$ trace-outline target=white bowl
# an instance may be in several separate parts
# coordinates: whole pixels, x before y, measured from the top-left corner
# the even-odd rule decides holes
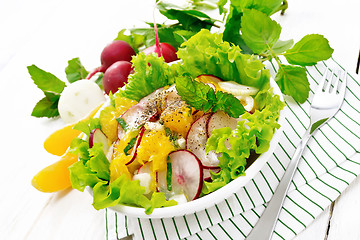
[[[245,171],[246,175],[245,176],[241,176],[219,189],[209,194],[195,200],[186,203],[164,208],[155,208],[151,214],[147,215],[144,208],[121,205],[117,205],[109,208],[111,209],[131,217],[146,218],[169,218],[191,214],[213,206],[223,201],[229,197],[234,193],[247,184],[250,180],[254,178],[270,158],[278,143],[282,129],[281,127],[276,130],[270,143],[268,151],[260,155]],[[274,94],[278,94],[283,102],[283,97],[281,91],[275,82],[271,77],[270,85],[273,89]],[[278,122],[281,126],[284,122],[284,111],[282,109]]]

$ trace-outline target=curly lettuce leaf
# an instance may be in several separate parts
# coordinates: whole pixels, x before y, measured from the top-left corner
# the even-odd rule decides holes
[[[170,67],[163,59],[151,54],[146,56],[144,53],[139,53],[132,61],[134,69],[134,74],[129,75],[128,82],[123,89],[119,89],[119,90],[115,95],[119,95],[123,97],[138,101],[142,98],[148,95],[158,89],[162,87],[172,85],[175,81]]]
[[[266,95],[267,105],[261,110],[256,110],[253,114],[245,113],[241,118],[245,120],[238,122],[236,129],[232,130],[227,127],[213,130],[213,131],[207,142],[206,149],[207,152],[214,151],[221,154],[219,161],[220,172],[212,174],[212,182],[204,182],[202,194],[207,194],[212,192],[225,185],[234,179],[245,174],[245,171],[247,160],[250,156],[251,152],[255,152],[257,154],[261,154],[265,152],[269,149],[271,140],[275,130],[281,126],[277,122],[280,115],[280,111],[285,105],[277,95]]]
[[[98,210],[104,208],[113,206],[120,204],[145,208],[145,214],[151,214],[155,207],[157,208],[176,205],[178,203],[175,200],[167,201],[163,193],[155,193],[149,198],[144,195],[146,189],[140,185],[139,181],[133,181],[125,175],[121,176],[114,181],[110,181],[110,173],[109,166],[110,164],[103,151],[103,145],[100,143],[94,144],[93,148],[89,148],[89,143],[86,141],[78,138],[71,143],[71,152],[79,154],[79,161],[69,167],[70,173],[70,178],[73,188],[83,192],[87,185],[93,189],[93,207]]]
[[[241,84],[256,87],[260,89],[269,88],[270,74],[268,70],[264,69],[265,65],[254,56],[241,53],[240,47],[231,45],[222,39],[222,34],[211,33],[207,30],[203,29],[182,45],[177,54],[182,59],[183,63],[179,67],[180,74],[185,73],[194,78],[202,74],[206,74],[213,75],[220,78],[225,81],[234,81]]]

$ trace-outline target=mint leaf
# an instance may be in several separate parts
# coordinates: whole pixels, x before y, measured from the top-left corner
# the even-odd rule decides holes
[[[52,101],[46,97],[45,97],[39,101],[35,106],[31,114],[31,116],[38,117],[46,117],[50,118],[58,116],[59,114],[57,106],[58,106],[58,101]]]
[[[34,65],[32,65],[27,67],[29,73],[34,82],[40,90],[42,90],[45,96],[45,97],[38,102],[34,108],[31,115],[35,117],[46,117],[50,118],[58,116],[59,114],[57,107],[58,107],[58,101],[60,97],[60,93],[62,92],[65,87],[65,83],[52,74],[41,69]]]
[[[236,118],[237,118],[246,111],[240,101],[231,94],[219,91],[216,92],[216,97],[217,101],[215,106],[212,109],[213,113],[219,110],[226,112],[229,116]]]
[[[281,31],[281,26],[277,22],[273,20],[265,14],[261,12],[254,9],[249,10],[245,8],[243,15],[241,23],[241,28],[242,36],[246,44],[256,53],[262,53],[271,48],[278,41]]]
[[[279,69],[275,77],[275,80],[283,93],[292,96],[297,102],[304,103],[308,97],[310,89],[309,84],[306,73],[306,69],[303,67],[295,66],[280,64]]]
[[[176,88],[178,93],[185,102],[196,109],[206,112],[210,111],[213,106],[214,106],[216,102],[216,98],[215,93],[211,87],[202,83],[194,81],[187,77],[178,77],[176,80]]]
[[[34,82],[37,86],[40,89],[44,92],[58,93],[59,94],[62,92],[65,87],[65,83],[52,74],[41,69],[34,65],[32,65],[27,67],[29,73]]]
[[[209,86],[200,82],[194,81],[187,77],[178,77],[176,80],[176,88],[178,93],[185,102],[196,109],[206,112],[210,111],[215,112],[219,110],[223,111],[232,117],[237,118],[246,111],[245,110],[241,103],[237,98],[230,94],[219,91],[215,93],[213,89]]]
[[[272,52],[276,54],[279,54],[284,52],[293,46],[294,42],[291,38],[290,40],[283,41],[279,40],[274,44],[272,48]]]
[[[87,78],[86,77],[89,73],[81,63],[79,58],[74,58],[68,61],[68,65],[65,69],[66,76],[69,82],[72,83],[79,80],[83,79]]]
[[[331,57],[334,50],[330,47],[328,40],[324,36],[317,34],[311,34],[305,36],[290,49],[286,51],[284,55],[289,63],[292,64],[304,66],[310,66],[315,65],[319,61],[325,60]]]
[[[194,10],[190,10],[182,8],[173,4],[160,2],[157,5],[158,10],[159,8],[160,13],[167,17],[167,18],[172,20],[176,20],[186,29],[197,32],[201,30],[202,29],[209,29],[213,26],[215,21],[206,14],[200,11]]]
[[[123,29],[119,31],[118,36],[113,40],[121,40],[126,42],[130,44],[135,51],[138,52],[140,47],[144,45],[145,40],[145,36],[143,35],[137,34],[131,31],[129,35],[125,34],[126,29]]]

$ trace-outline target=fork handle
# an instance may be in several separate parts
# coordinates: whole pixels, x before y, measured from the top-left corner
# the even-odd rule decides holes
[[[262,215],[252,230],[247,237],[246,240],[264,240],[271,239],[276,224],[281,210],[283,205],[283,203],[296,170],[304,149],[311,135],[307,132],[298,145],[296,150],[279,184],[267,206]]]

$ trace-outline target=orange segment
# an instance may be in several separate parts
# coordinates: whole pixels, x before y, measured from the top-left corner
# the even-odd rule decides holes
[[[114,142],[117,138],[117,126],[118,124],[116,118],[117,118],[116,113],[116,109],[111,104],[101,111],[100,116],[100,121],[101,129],[103,132],[111,142]]]
[[[53,133],[45,140],[44,145],[45,150],[50,153],[58,156],[62,156],[66,151],[69,148],[71,141],[81,133],[81,131],[73,129],[73,126],[77,123],[73,123],[75,124],[68,125],[63,128],[58,130]],[[102,105],[102,104],[96,108],[85,118],[82,121],[86,120],[94,116],[99,109]]]
[[[78,160],[78,156],[71,153],[66,153],[60,160],[49,166],[43,169],[35,175],[31,182],[33,186],[38,190],[44,192],[54,192],[66,189],[66,188],[71,187],[70,176],[70,172],[67,168]]]
[[[172,131],[178,133],[184,137],[186,137],[187,133],[189,130],[193,121],[192,109],[184,105],[174,110],[166,111],[163,112],[161,116],[161,120],[164,122],[164,126],[169,128]]]
[[[117,114],[118,118],[119,117],[128,109],[138,103],[137,101],[133,100],[123,97],[117,97],[115,100],[115,106]]]

